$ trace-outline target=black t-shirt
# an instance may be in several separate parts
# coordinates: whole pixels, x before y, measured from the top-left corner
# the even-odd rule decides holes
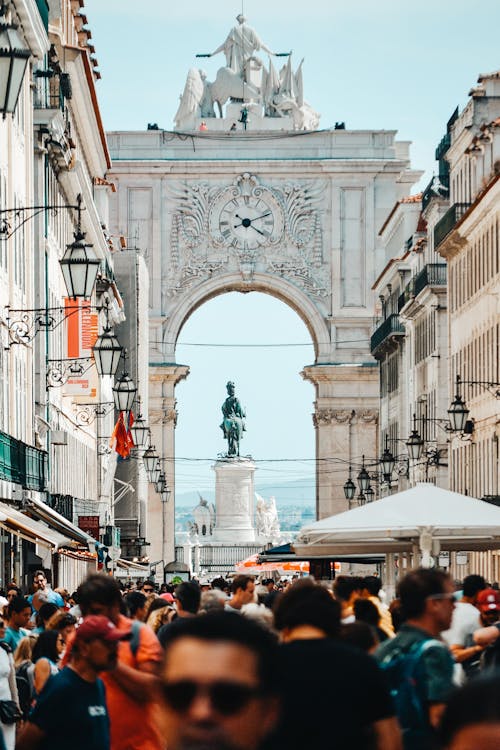
[[[319,750],[330,748],[337,750],[367,750],[375,746],[372,726],[374,722],[394,716],[392,701],[384,677],[374,659],[357,649],[332,639],[298,640],[281,646],[279,675],[281,696],[283,701],[282,718],[277,731],[271,741],[272,747],[289,750],[302,750],[309,747]]]
[[[106,705],[104,684],[100,678],[92,683],[82,679],[73,669],[66,667],[58,674],[51,677],[38,698],[37,702],[29,717],[29,721],[41,729],[46,735],[41,745],[41,750],[74,750],[110,750],[109,719]]]

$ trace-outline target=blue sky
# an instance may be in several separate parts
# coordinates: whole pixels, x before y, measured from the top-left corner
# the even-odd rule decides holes
[[[412,167],[426,171],[421,185],[430,179],[434,165],[434,150],[445,131],[446,123],[457,104],[462,107],[479,74],[500,68],[500,1],[484,0],[478,6],[462,0],[421,0],[417,3],[403,3],[399,0],[307,0],[244,0],[244,13],[265,43],[275,51],[293,50],[295,65],[304,57],[304,96],[321,115],[321,128],[344,120],[348,129],[396,129],[401,140],[411,140]],[[312,362],[312,346],[228,348],[234,342],[249,344],[310,343],[308,333],[295,313],[276,300],[259,294],[231,294],[212,300],[193,314],[181,334],[176,360],[191,365],[191,377],[178,387],[177,456],[196,460],[178,461],[176,492],[213,486],[209,460],[225,448],[218,425],[227,378],[235,380],[238,393],[248,410],[248,431],[241,449],[259,459],[289,459],[284,463],[260,464],[259,480],[295,478],[313,473],[314,433],[311,418],[315,391],[297,375],[303,366]],[[143,130],[149,121],[169,130],[189,68],[199,63],[196,52],[211,52],[222,43],[241,8],[241,1],[217,0],[190,0],[189,4],[158,0],[86,0],[85,9],[102,76],[97,89],[106,130]],[[201,61],[211,80],[224,57]],[[215,343],[217,347],[185,345]]]

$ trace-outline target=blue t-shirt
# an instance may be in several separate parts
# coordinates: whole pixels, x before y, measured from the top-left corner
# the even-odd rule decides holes
[[[7,627],[5,632],[5,636],[2,640],[10,646],[14,652],[22,638],[28,635],[29,631],[28,631],[20,627],[18,631],[13,628]]]
[[[50,677],[29,717],[29,721],[37,726],[46,734],[40,746],[40,750],[74,750],[110,750],[109,718],[106,705],[104,684],[100,678],[92,683],[82,679],[71,667],[65,667],[59,674]]]

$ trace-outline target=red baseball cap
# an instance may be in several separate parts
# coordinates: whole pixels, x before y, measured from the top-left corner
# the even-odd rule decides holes
[[[481,612],[486,612],[494,610],[500,610],[500,591],[491,588],[487,588],[480,591],[477,595],[476,603]]]
[[[75,641],[82,641],[87,642],[95,639],[99,639],[110,642],[122,640],[130,637],[130,633],[124,630],[120,630],[106,617],[102,615],[89,615],[83,619],[76,631],[75,637]]]
[[[172,603],[175,601],[173,596],[172,594],[167,592],[167,593],[160,594],[160,598],[161,598],[170,603]]]

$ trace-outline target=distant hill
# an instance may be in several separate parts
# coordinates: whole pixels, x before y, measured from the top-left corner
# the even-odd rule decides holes
[[[279,481],[274,484],[270,483],[256,483],[255,490],[267,500],[273,495],[276,499],[276,504],[278,508],[285,506],[315,507],[315,477],[305,477],[300,479],[287,482]],[[176,506],[179,508],[193,508],[198,504],[199,498],[198,492],[194,491],[190,491],[184,493],[176,494]],[[215,498],[215,494],[214,489],[208,490],[200,488],[199,492],[204,498],[210,502],[214,502]]]

